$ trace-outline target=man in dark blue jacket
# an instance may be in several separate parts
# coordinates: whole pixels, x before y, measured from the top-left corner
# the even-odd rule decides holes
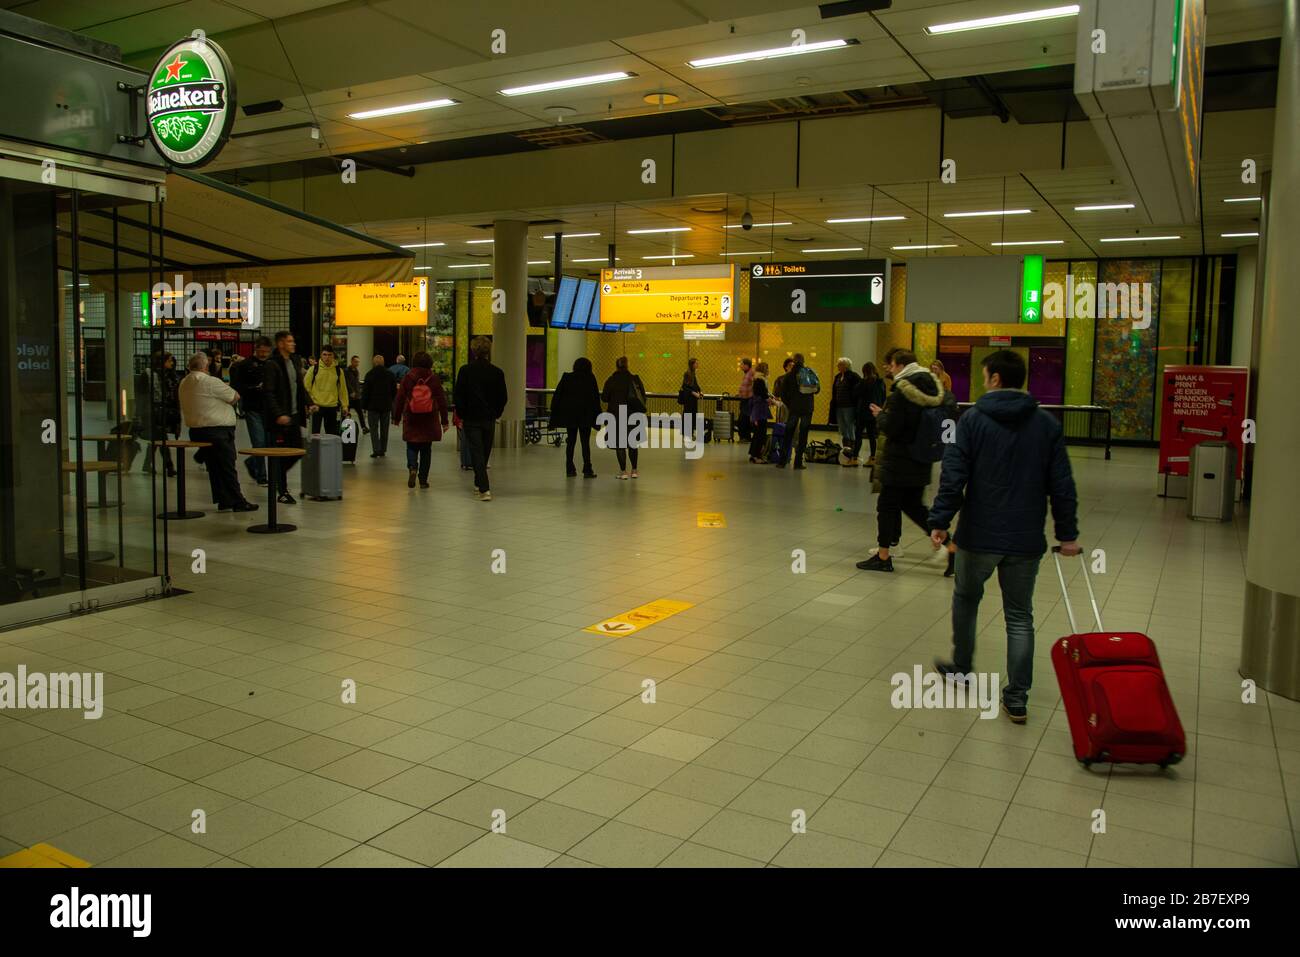
[[[996,568],[1006,624],[1008,684],[1002,692],[1002,708],[1015,724],[1027,720],[1027,699],[1032,680],[1034,638],[1032,597],[1038,566],[1047,548],[1044,528],[1049,498],[1061,554],[1078,555],[1077,495],[1060,423],[1023,390],[1027,372],[1024,358],[1008,349],[988,355],[982,363],[986,391],[959,421],[954,443],[948,446],[943,458],[940,488],[928,515],[934,543],[946,543],[949,526],[959,510],[961,517],[955,539],[958,548],[953,603],[953,661],[935,660],[938,671],[956,680],[967,680],[973,669],[976,621],[985,582]]]

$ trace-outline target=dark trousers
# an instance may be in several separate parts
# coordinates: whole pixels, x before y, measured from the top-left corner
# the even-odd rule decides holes
[[[406,446],[408,469],[417,469],[419,482],[427,485],[431,462],[431,442],[413,443],[407,441]]]
[[[615,449],[620,471],[627,471],[627,462],[630,457],[631,466],[632,470],[636,470],[638,462],[638,450],[636,447],[626,448],[618,447]]]
[[[883,548],[890,548],[900,541],[902,529],[902,518],[904,514],[922,529],[928,537],[930,530],[928,524],[928,509],[922,500],[925,487],[904,487],[887,485],[882,487],[877,503],[878,525],[878,544]]]
[[[300,425],[296,420],[287,425],[267,423],[267,433],[272,447],[296,448],[305,448]],[[270,483],[274,486],[273,490],[276,495],[288,493],[288,472],[297,464],[299,457],[285,457],[271,460],[268,464],[270,473],[269,477]]]
[[[322,423],[326,434],[340,435],[339,417],[340,407],[321,408],[311,415],[311,433],[315,434],[321,431]]]
[[[568,427],[566,443],[566,465],[567,471],[575,471],[574,460],[575,445],[580,438],[584,472],[592,472],[590,442],[591,428]]]
[[[876,456],[878,425],[875,417],[868,411],[865,416],[858,419],[855,440],[853,444],[853,458],[858,458],[865,438],[869,442],[870,457]]]
[[[495,427],[495,421],[479,422],[466,422],[462,426],[469,445],[471,463],[475,478],[475,486],[482,492],[490,491],[487,467],[493,446]]]
[[[738,403],[738,410],[736,423],[739,437],[742,441],[750,441],[754,427],[750,418],[751,397],[741,397]]]
[[[756,423],[752,423],[752,437],[750,442],[748,454],[752,458],[762,458],[763,454],[763,448],[766,438],[768,425],[767,420],[763,420]]]
[[[788,446],[794,453],[794,463],[796,467],[802,465],[811,425],[811,413],[790,412],[786,424],[786,439]],[[785,459],[789,458],[788,454]]]
[[[370,433],[373,452],[379,455],[386,454],[389,433],[390,417],[388,413],[377,410],[370,410]]]
[[[955,585],[952,608],[954,652],[954,663],[962,674],[973,672],[978,609],[983,595],[985,583],[996,569],[1001,593],[1007,640],[1007,670],[1008,684],[1003,690],[1003,699],[1008,706],[1025,706],[1032,681],[1034,630],[1032,599],[1040,557],[978,553],[963,549],[957,552]]]
[[[362,408],[352,404],[354,400],[351,398],[349,399],[351,412],[356,421],[357,425],[363,432],[367,430],[367,416],[366,411]]]
[[[235,426],[223,427],[209,427],[189,428],[191,441],[211,442],[212,448],[203,449],[203,460],[210,484],[213,502],[220,508],[230,508],[245,501],[240,488],[236,465]]]

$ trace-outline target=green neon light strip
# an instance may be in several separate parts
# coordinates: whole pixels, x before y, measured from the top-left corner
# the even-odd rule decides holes
[[[1037,324],[1042,322],[1044,257],[1040,255],[1025,255],[1024,260],[1021,292],[1020,323]]]

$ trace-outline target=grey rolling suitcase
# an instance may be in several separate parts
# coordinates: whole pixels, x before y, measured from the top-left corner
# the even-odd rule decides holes
[[[328,434],[314,434],[308,437],[306,453],[302,468],[303,494],[311,498],[325,500],[336,500],[342,497],[343,454],[341,437]]]
[[[719,409],[714,414],[712,423],[713,441],[720,441],[725,440],[733,442],[733,431],[732,416],[730,412]]]

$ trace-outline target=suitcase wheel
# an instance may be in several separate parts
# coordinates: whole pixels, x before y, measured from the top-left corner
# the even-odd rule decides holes
[[[1092,759],[1080,759],[1080,764],[1086,769],[1090,769],[1093,763],[1094,763]]]

